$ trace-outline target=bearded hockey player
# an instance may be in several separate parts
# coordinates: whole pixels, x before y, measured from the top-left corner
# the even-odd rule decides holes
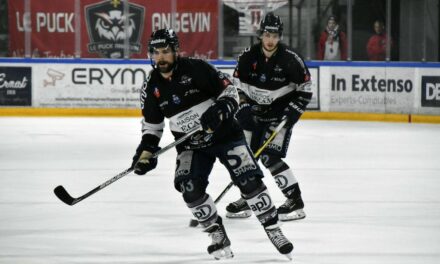
[[[234,72],[234,82],[239,90],[240,96],[240,105],[236,116],[244,130],[248,142],[254,152],[259,148],[274,127],[278,125],[283,118],[287,118],[287,123],[263,152],[260,156],[262,163],[271,173],[287,200],[277,209],[281,221],[297,220],[305,217],[304,206],[298,182],[291,169],[283,160],[286,156],[294,124],[298,121],[304,111],[312,96],[311,88],[311,78],[308,69],[300,55],[280,42],[283,32],[283,24],[279,17],[269,12],[260,23],[259,35],[261,42],[246,50],[238,57],[238,63]],[[250,206],[244,199],[240,198],[239,200],[230,204],[226,207],[227,217],[234,218],[250,217],[251,213]]]
[[[157,150],[163,131],[165,118],[169,119],[169,127],[176,140],[201,126],[201,131],[176,147],[177,155],[174,185],[177,191],[181,192],[186,205],[213,240],[206,250],[217,259],[234,257],[230,245],[231,245],[221,218],[210,195],[206,193],[209,176],[217,157],[229,172],[232,180],[240,190],[241,194],[260,222],[270,240],[280,253],[289,257],[293,249],[293,245],[283,234],[278,224],[278,214],[266,187],[261,179],[263,175],[247,144],[242,130],[234,117],[238,104],[238,92],[228,77],[207,63],[201,60],[182,57],[178,56],[179,44],[177,36],[173,30],[161,29],[152,33],[148,46],[153,68],[143,86],[141,95],[142,121],[142,139],[136,151],[132,165],[136,174],[142,175],[155,168],[158,160],[152,156]]]

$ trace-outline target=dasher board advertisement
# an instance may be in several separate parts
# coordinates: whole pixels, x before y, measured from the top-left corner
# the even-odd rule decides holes
[[[366,67],[320,67],[321,106],[321,110],[325,112],[359,112],[382,113],[397,113],[406,114],[415,112],[416,108],[414,104],[418,88],[420,87],[416,81],[416,68]]]
[[[140,108],[140,93],[144,80],[146,80],[151,67],[150,65],[128,64],[42,64],[34,66],[34,96],[33,105],[36,107],[50,107],[85,108]]]

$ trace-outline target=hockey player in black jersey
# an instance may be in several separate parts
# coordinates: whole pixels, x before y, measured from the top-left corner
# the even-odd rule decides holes
[[[202,128],[199,133],[194,135],[176,147],[177,155],[174,186],[182,195],[185,202],[192,213],[212,238],[212,242],[206,250],[217,259],[232,257],[231,244],[211,196],[206,193],[209,175],[217,158],[228,169],[231,179],[239,188],[243,197],[250,206],[263,227],[270,240],[280,253],[289,257],[294,246],[283,234],[278,224],[278,214],[266,187],[261,179],[263,175],[247,144],[242,130],[234,117],[238,104],[239,97],[236,88],[227,76],[202,60],[178,57],[179,44],[177,36],[173,30],[161,29],[152,33],[148,46],[153,68],[143,85],[141,94],[142,122],[142,139],[133,158],[132,166],[136,174],[142,175],[155,168],[158,160],[152,156],[157,150],[163,131],[165,118],[169,119],[169,127],[176,140],[196,128]]]
[[[280,123],[283,117],[287,117],[287,123],[263,152],[260,156],[263,164],[271,173],[279,187],[287,199],[278,209],[279,219],[285,221],[301,219],[305,217],[304,206],[298,182],[289,166],[282,160],[286,155],[293,127],[305,110],[312,96],[310,72],[299,54],[280,42],[283,31],[283,24],[279,17],[269,12],[261,22],[258,33],[261,41],[243,52],[238,59],[238,63],[234,72],[234,82],[239,90],[240,98],[240,104],[236,116],[245,131],[247,140],[254,152],[260,147],[272,129]],[[234,218],[250,217],[250,207],[243,198],[226,206],[227,217]]]

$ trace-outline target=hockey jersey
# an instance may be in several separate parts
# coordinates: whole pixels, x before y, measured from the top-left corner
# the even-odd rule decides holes
[[[259,105],[264,108],[271,109],[270,114],[277,116],[282,115],[282,111],[290,102],[301,101],[301,105],[307,104],[311,97],[311,77],[308,69],[300,55],[294,51],[286,47],[284,44],[280,43],[276,52],[270,58],[266,58],[259,43],[246,50],[239,56],[237,65],[233,74],[235,83],[241,94],[245,96],[251,105]]]
[[[142,127],[143,140],[149,145],[154,146],[158,145],[163,132],[165,118],[169,118],[169,128],[176,139],[188,132],[201,125],[199,120],[202,115],[216,100],[220,98],[233,101],[234,105],[238,106],[238,93],[236,88],[226,74],[216,70],[213,66],[202,60],[189,58],[178,58],[172,75],[170,79],[163,78],[159,71],[155,69],[151,70],[147,79],[144,83],[141,91]],[[193,149],[211,145],[220,139],[241,137],[242,133],[238,125],[234,119],[224,121],[214,134],[197,134],[180,146],[189,149]]]

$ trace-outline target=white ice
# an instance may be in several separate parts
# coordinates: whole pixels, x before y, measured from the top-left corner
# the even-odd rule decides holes
[[[53,193],[54,187],[61,184],[75,197],[82,195],[128,167],[140,137],[140,123],[138,118],[0,118],[0,264],[116,263],[289,263],[287,259],[275,250],[255,217],[243,220],[224,219],[225,225],[231,240],[235,258],[216,262],[205,250],[211,239],[198,228],[188,228],[191,215],[180,195],[173,187],[175,149],[160,156],[158,168],[145,176],[127,176],[72,207],[62,204]],[[440,264],[440,125],[391,123],[323,121],[302,120],[295,128],[287,159],[300,183],[306,205],[307,217],[302,221],[284,223],[282,227],[286,236],[295,244],[293,263],[353,264],[357,263]],[[215,198],[230,180],[226,170],[217,163],[210,178],[209,193]],[[285,199],[265,169],[265,182],[278,206]],[[219,214],[224,216],[226,204],[238,198],[235,186],[218,205]],[[165,132],[161,146],[173,142],[170,134]]]

